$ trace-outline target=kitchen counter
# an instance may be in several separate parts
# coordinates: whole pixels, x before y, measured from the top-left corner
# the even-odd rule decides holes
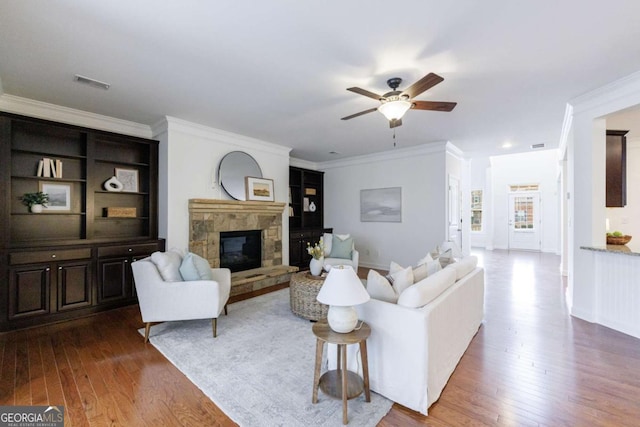
[[[640,256],[640,244],[634,244],[630,242],[625,245],[617,245],[595,246],[581,246],[580,249],[595,251],[600,252],[605,252],[615,254],[620,254],[634,256]]]

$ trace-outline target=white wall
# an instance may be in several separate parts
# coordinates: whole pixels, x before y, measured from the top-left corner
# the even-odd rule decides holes
[[[219,199],[231,199],[217,181],[218,165],[224,155],[232,151],[243,151],[254,157],[260,166],[264,177],[274,180],[275,201],[288,203],[289,165],[289,148],[173,118],[168,117],[153,127],[154,137],[160,140],[160,186],[159,202],[160,206],[159,235],[167,239],[167,248],[188,248],[189,240],[189,225],[188,200],[192,198]],[[288,262],[288,212],[283,211],[283,262]]]
[[[596,322],[600,320],[597,310],[596,275],[592,252],[579,248],[583,246],[603,246],[606,240],[605,235],[606,212],[605,205],[605,131],[608,126],[604,117],[618,111],[640,105],[640,73],[636,73],[571,101],[572,109],[567,109],[571,120],[572,132],[567,143],[569,186],[571,197],[569,204],[569,284],[567,293],[571,314],[586,320]]]
[[[393,151],[341,161],[321,163],[318,168],[325,171],[324,181],[325,193],[325,227],[334,227],[334,232],[352,234],[360,254],[360,265],[374,268],[388,269],[390,261],[395,261],[403,265],[412,265],[445,239],[447,226],[446,205],[447,174],[446,167],[446,143],[433,143],[409,149]],[[402,190],[402,223],[360,222],[360,190],[401,186]]]
[[[558,168],[558,150],[544,150],[530,152],[491,157],[491,178],[493,213],[493,233],[492,237],[493,247],[497,249],[509,249],[508,227],[509,215],[508,203],[509,199],[509,186],[519,184],[538,184],[541,197],[540,211],[542,223],[541,248],[542,252],[560,253],[560,239],[559,232],[560,208],[558,200],[557,184]]]

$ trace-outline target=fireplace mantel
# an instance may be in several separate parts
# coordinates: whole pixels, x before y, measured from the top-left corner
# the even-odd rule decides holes
[[[250,201],[225,200],[216,199],[189,199],[189,212],[200,213],[243,213],[282,214],[286,203],[274,202]]]

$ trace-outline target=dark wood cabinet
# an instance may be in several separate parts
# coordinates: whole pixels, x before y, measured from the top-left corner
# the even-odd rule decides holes
[[[77,249],[75,250],[24,252],[15,253],[10,256],[11,261],[8,294],[9,305],[8,310],[8,321],[48,314],[54,314],[92,305],[92,258],[90,249]]]
[[[323,182],[324,172],[311,170],[295,167],[290,167],[289,178],[289,189],[290,193],[289,208],[289,229],[290,233],[289,244],[289,265],[296,266],[302,269],[308,268],[310,257],[307,252],[307,243],[313,244],[317,243],[324,232],[331,232],[331,229],[324,229],[324,200],[323,196],[324,190]]]
[[[302,269],[307,269],[311,258],[307,251],[307,244],[313,245],[318,242],[325,232],[328,233],[332,233],[332,229],[308,229],[306,230],[298,230],[290,231],[290,237],[289,241],[290,245],[290,265],[299,267]]]
[[[150,140],[0,112],[0,256],[0,331],[67,319],[118,306],[136,302],[130,264],[137,257],[146,256],[156,250],[164,250],[164,241],[158,238],[157,224],[158,164],[158,142]],[[48,209],[39,214],[31,213],[20,199],[24,193],[47,191],[52,199]],[[133,178],[122,191],[109,191],[103,187],[105,182],[122,170]],[[54,164],[57,174],[42,172],[42,162]],[[113,214],[114,210],[126,211],[126,214]],[[61,194],[59,198],[52,195],[51,191]]]
[[[606,207],[624,207],[626,204],[626,135],[629,130],[606,130]]]
[[[153,252],[163,250],[163,246],[159,243],[146,243],[148,244],[126,245],[122,245],[98,248],[98,302],[101,303],[135,299],[136,295],[131,267],[131,263],[151,255]]]

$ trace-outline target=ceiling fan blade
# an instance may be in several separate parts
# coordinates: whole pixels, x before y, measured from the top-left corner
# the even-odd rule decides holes
[[[383,97],[382,96],[366,90],[356,87],[347,88],[349,91],[362,95],[378,100],[379,100]]]
[[[376,108],[373,108],[356,113],[342,118],[341,120],[347,120],[372,112],[377,110],[377,106]]]
[[[409,97],[411,99],[417,96],[427,90],[436,85],[444,80],[444,78],[440,76],[433,73],[428,74],[403,91],[403,94],[407,94]]]
[[[449,112],[453,110],[457,104],[456,102],[449,102],[427,101],[413,101],[412,109],[423,110],[431,110],[436,111]]]
[[[390,128],[393,128],[398,127],[402,125],[402,119],[393,119],[389,121]]]

